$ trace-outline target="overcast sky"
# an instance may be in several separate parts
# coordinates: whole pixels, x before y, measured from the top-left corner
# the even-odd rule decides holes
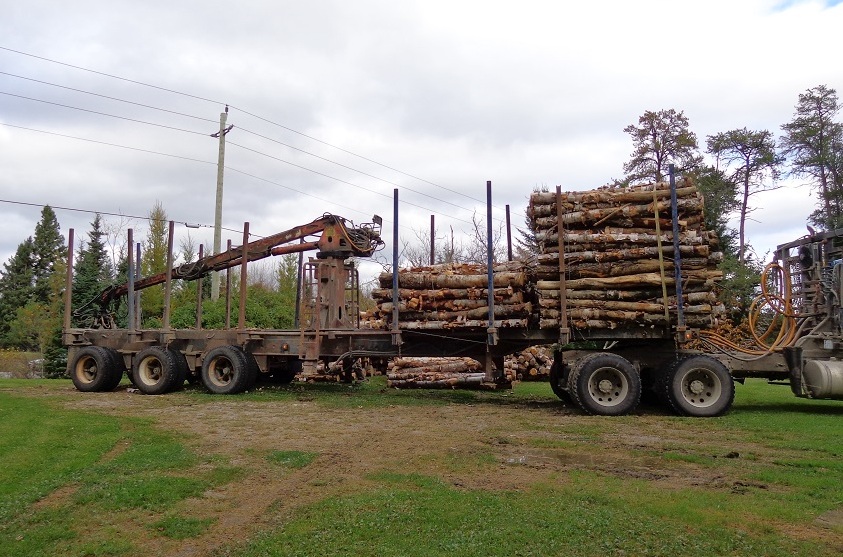
[[[780,134],[780,126],[791,119],[799,94],[816,85],[843,88],[843,67],[839,62],[843,9],[839,0],[549,1],[242,1],[30,1],[6,3],[0,23],[0,256],[4,262],[33,230],[43,204],[54,205],[64,234],[72,227],[84,237],[94,216],[57,207],[144,216],[160,200],[172,221],[212,225],[218,142],[213,138],[225,103],[230,104],[223,218],[224,227],[239,231],[248,220],[254,233],[265,235],[305,223],[328,211],[360,223],[382,214],[391,237],[393,188],[399,187],[401,236],[411,240],[414,230],[427,229],[433,212],[441,234],[453,227],[459,238],[475,213],[485,219],[486,180],[492,180],[496,220],[504,218],[503,206],[511,205],[513,225],[522,226],[529,193],[537,186],[575,190],[592,189],[620,177],[633,145],[623,129],[647,110],[683,110],[703,147],[707,135],[743,127]],[[815,205],[810,189],[789,181],[787,188],[757,196],[747,239],[761,252],[805,234],[806,218]],[[210,246],[213,229],[177,227],[177,233]],[[136,237],[144,237],[146,222],[135,219]],[[223,235],[239,245],[243,235],[226,231]]]

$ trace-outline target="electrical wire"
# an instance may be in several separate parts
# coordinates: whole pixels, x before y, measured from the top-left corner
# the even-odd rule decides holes
[[[0,90],[0,94],[41,103],[52,105],[75,110],[109,117],[163,128],[188,133],[205,136],[209,135],[204,132],[200,132],[146,121],[112,114],[93,110],[35,98],[11,93]]]
[[[0,203],[43,208],[44,206],[48,206],[55,210],[60,210],[74,212],[112,216],[140,220],[150,221],[159,220],[146,216],[130,215],[130,214],[84,209],[55,205],[47,203],[37,203],[17,201],[14,200],[0,199]],[[193,223],[186,221],[167,219],[191,227],[198,227],[213,228],[213,225],[197,223]],[[231,232],[242,234],[244,230],[239,230],[225,227],[221,227],[221,229]]]
[[[0,125],[23,130],[49,135],[91,143],[113,147],[173,158],[211,165],[217,165],[217,162],[204,160],[146,149],[86,138],[64,134],[22,126],[1,122]]]
[[[262,121],[345,153],[419,181],[442,189],[480,203],[485,203],[485,201],[468,195],[455,189],[449,188],[382,163],[299,131],[256,114],[233,104],[229,104],[230,108],[238,110],[242,113]],[[123,81],[190,98],[220,105],[224,102],[152,84],[115,75],[25,52],[0,45],[0,50],[6,51],[87,72]],[[432,198],[429,194],[421,194]],[[502,208],[493,206],[500,211]]]
[[[55,87],[120,102],[167,113],[186,117],[212,123],[217,123],[217,120],[207,118],[188,114],[141,103],[111,96],[93,92],[62,85],[14,74],[8,72],[0,71],[0,75],[4,75]]]
[[[327,158],[261,134],[239,127],[239,131],[251,134],[261,138],[294,150],[330,163],[357,173],[409,191],[466,211],[473,211],[471,209],[431,195],[391,181]],[[498,217],[497,222],[503,222]]]
[[[23,130],[70,139],[129,150],[184,160],[199,163],[216,166],[217,162],[209,161],[162,152],[123,145],[64,134],[42,130],[0,122],[0,125]],[[371,216],[366,212],[339,204],[334,200],[329,200],[289,186],[225,165],[225,169],[247,176],[251,178],[271,184],[323,202],[333,204],[338,207],[364,215]],[[409,229],[401,224],[400,228]],[[386,220],[383,222],[390,222]]]
[[[254,149],[227,140],[227,145],[231,145],[254,153],[295,167],[327,178],[368,192],[392,200],[392,196],[333,176],[321,172]],[[405,200],[401,203],[435,213],[437,212],[432,209]],[[469,221],[453,216],[451,216],[452,219],[467,224],[473,224]]]

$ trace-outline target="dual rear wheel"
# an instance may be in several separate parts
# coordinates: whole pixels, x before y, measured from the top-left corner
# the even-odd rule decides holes
[[[595,352],[582,357],[573,363],[566,382],[563,377],[561,364],[553,363],[550,374],[551,387],[556,395],[564,401],[571,400],[586,413],[597,415],[622,415],[635,411],[641,399],[642,388],[640,375],[630,361],[620,355],[608,352]],[[704,355],[690,355],[676,361],[658,376],[655,387],[660,400],[681,416],[712,417],[723,415],[730,408],[734,398],[734,382],[726,366],[713,357]]]

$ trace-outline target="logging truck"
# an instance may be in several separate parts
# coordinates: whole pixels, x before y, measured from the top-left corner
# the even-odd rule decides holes
[[[661,272],[666,320],[662,326],[610,327],[572,330],[566,293],[565,245],[559,240],[558,320],[499,318],[494,306],[500,289],[489,256],[488,281],[474,292],[487,300],[488,319],[478,318],[476,312],[440,326],[402,317],[400,273],[391,273],[390,319],[379,324],[361,322],[359,307],[359,278],[352,258],[367,257],[382,247],[380,219],[358,226],[341,217],[326,214],[308,224],[250,242],[249,223],[244,224],[243,245],[178,266],[173,266],[173,222],[170,226],[167,270],[154,276],[139,277],[140,259],[129,250],[128,282],[109,288],[74,314],[71,310],[72,265],[68,265],[62,342],[68,347],[68,373],[78,391],[112,391],[126,374],[141,394],[163,394],[189,381],[201,383],[211,393],[234,394],[248,389],[262,376],[284,383],[314,375],[321,364],[339,364],[350,380],[356,359],[463,355],[485,362],[485,387],[509,387],[502,373],[504,357],[532,345],[553,344],[555,353],[549,379],[554,394],[593,415],[623,415],[636,410],[643,395],[651,394],[681,415],[709,417],[724,414],[734,402],[735,382],[751,376],[789,382],[795,396],[843,399],[843,304],[843,230],[811,235],[776,248],[775,261],[765,268],[760,294],[750,311],[755,345],[741,344],[717,334],[714,329],[690,327],[683,317],[681,246],[673,249],[676,282]],[[318,252],[300,265],[297,321],[294,330],[249,328],[245,315],[247,288],[240,288],[236,323],[232,323],[231,268],[240,266],[240,285],[246,285],[248,264],[261,258],[307,251]],[[225,271],[226,328],[203,329],[201,281],[197,281],[196,321],[192,328],[172,328],[170,320],[170,298],[173,280],[196,280],[209,273]],[[139,299],[143,290],[155,285],[164,285],[164,311],[161,328],[142,328]],[[561,193],[557,187],[555,208],[559,224],[563,222]],[[671,241],[671,234],[658,232],[659,252],[671,252],[660,240]],[[73,229],[69,230],[68,261],[73,261]],[[122,326],[115,317],[119,304],[124,304]],[[397,244],[397,209],[392,244]],[[393,269],[398,269],[397,250],[393,251]],[[673,185],[674,223],[677,204]],[[656,223],[660,223],[655,192]],[[428,289],[428,296],[445,295]],[[666,284],[671,283],[672,306]],[[681,235],[674,229],[673,242]]]

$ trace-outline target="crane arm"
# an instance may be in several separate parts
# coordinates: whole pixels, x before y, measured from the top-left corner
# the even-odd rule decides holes
[[[259,260],[270,256],[301,252],[316,249],[323,253],[347,257],[358,256],[365,257],[369,256],[383,245],[380,235],[381,219],[376,216],[373,224],[365,224],[358,227],[349,224],[344,218],[330,214],[326,214],[309,223],[250,242],[243,246],[234,247],[226,251],[201,258],[195,262],[183,264],[172,269],[170,277],[175,279],[196,280],[211,272],[222,270],[242,264],[244,251],[248,262]],[[101,307],[128,293],[129,283],[105,288],[95,300]],[[168,273],[164,271],[141,279],[134,283],[134,290],[140,290],[166,282]],[[322,233],[318,240],[289,245],[284,244]]]

